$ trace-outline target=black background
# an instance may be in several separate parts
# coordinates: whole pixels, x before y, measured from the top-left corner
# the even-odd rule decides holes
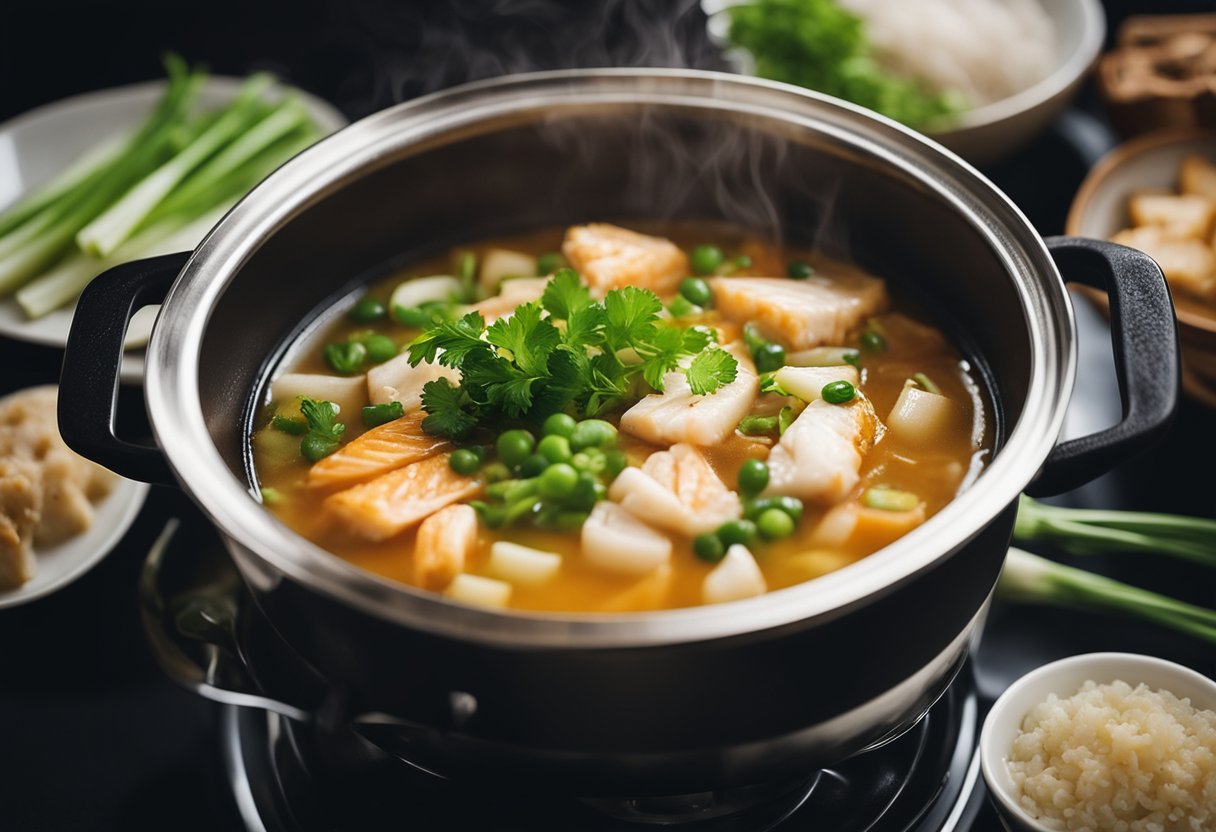
[[[160,55],[170,48],[225,75],[270,68],[292,83],[329,99],[354,118],[436,87],[503,72],[576,65],[716,65],[703,36],[703,19],[692,1],[569,3],[516,0],[493,2],[210,2],[4,2],[0,6],[0,120],[72,94],[161,76]],[[139,520],[116,551],[91,573],[59,594],[23,608],[0,612],[0,830],[228,829],[236,823],[219,759],[214,706],[171,685],[154,666],[144,646],[133,598],[140,561],[167,518],[188,510],[180,494],[155,488]],[[1211,474],[1216,460],[1212,414],[1187,403],[1168,442],[1069,499],[1104,506],[1181,511],[1216,517]],[[1103,617],[997,606],[984,650],[1013,668],[1028,668],[1054,656],[1101,649],[1123,649],[1164,655],[1213,673],[1212,651],[1194,642],[1147,627],[1122,625]],[[1088,163],[1056,131],[992,173],[1043,233],[1060,233],[1069,201]],[[0,339],[0,393],[57,379],[60,353]],[[1199,603],[1213,603],[1212,577],[1172,563],[1147,571],[1112,562],[1107,569]],[[1111,2],[1107,4],[1112,30],[1130,10],[1213,12],[1214,2]],[[1091,91],[1080,105],[1099,115]],[[502,18],[502,11],[528,11],[527,18]]]

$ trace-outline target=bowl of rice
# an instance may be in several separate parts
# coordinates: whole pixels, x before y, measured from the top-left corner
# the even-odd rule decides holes
[[[1216,682],[1188,668],[1154,657],[1121,653],[1095,653],[1068,658],[1038,668],[1011,685],[990,709],[980,737],[981,769],[995,805],[1010,830],[1087,830],[1093,832],[1199,832],[1216,829]]]
[[[1045,130],[1071,100],[1101,52],[1107,24],[1100,0],[839,0],[702,0],[711,39],[724,49],[725,58],[735,71],[803,86],[853,101],[918,129],[976,165],[991,164],[1011,154]]]

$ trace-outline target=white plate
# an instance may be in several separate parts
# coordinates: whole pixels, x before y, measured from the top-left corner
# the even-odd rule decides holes
[[[0,590],[0,609],[24,604],[59,590],[83,575],[107,555],[122,538],[134,520],[143,504],[149,488],[147,484],[119,478],[110,494],[96,504],[94,522],[87,531],[56,546],[35,550],[37,569],[35,576],[19,588],[11,590]]]
[[[43,184],[88,151],[135,129],[162,96],[168,81],[159,80],[83,94],[46,105],[0,125],[0,210],[17,200],[23,194]],[[36,321],[28,321],[12,297],[0,299],[0,335],[44,346],[64,348],[74,308],[64,307]],[[327,134],[347,125],[347,120],[333,105],[299,90],[291,90],[302,102],[316,124]],[[199,92],[198,104],[212,110],[232,100],[244,79],[210,76]],[[142,349],[125,353],[121,376],[125,383],[142,383],[144,361]]]

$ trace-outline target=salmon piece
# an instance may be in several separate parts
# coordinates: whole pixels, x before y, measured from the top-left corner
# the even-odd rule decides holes
[[[803,350],[826,344],[840,344],[867,318],[884,310],[888,299],[883,281],[863,274],[846,274],[830,279],[816,275],[804,280],[751,277],[713,278],[709,281],[713,290],[715,307],[726,318],[742,323],[755,321],[769,338],[778,338],[790,350]]]
[[[655,444],[671,445],[683,442],[700,446],[719,444],[733,433],[739,421],[747,415],[759,391],[759,381],[748,351],[740,344],[733,344],[725,348],[738,360],[738,370],[735,380],[709,395],[696,395],[692,393],[683,372],[674,371],[664,376],[664,392],[647,395],[623,414],[620,421],[620,430]]]
[[[402,403],[404,412],[408,414],[421,408],[423,386],[429,381],[445,378],[455,384],[459,384],[460,374],[457,370],[435,363],[422,362],[412,367],[407,352],[369,370],[367,376],[368,398],[373,405],[398,401]]]
[[[845,498],[859,483],[859,472],[864,456],[880,437],[884,429],[868,399],[859,395],[851,403],[844,405],[830,404],[821,399],[811,402],[788,428],[767,459],[770,477],[765,494],[795,496],[804,499],[835,503]]]
[[[640,470],[642,476],[647,477],[667,493],[660,498],[650,485],[632,475],[615,481],[609,495],[634,515],[656,526],[689,536],[711,531],[728,521],[737,519],[743,514],[739,495],[725,485],[699,451],[691,445],[680,443],[665,451],[654,453],[645,462]]]
[[[444,507],[476,496],[483,487],[482,479],[463,476],[452,471],[446,455],[437,455],[411,464],[327,497],[322,506],[339,518],[348,530],[371,541],[380,541],[398,534],[427,518]]]
[[[315,463],[308,472],[308,484],[314,487],[330,487],[366,481],[397,468],[450,450],[451,444],[448,440],[427,434],[421,427],[426,413],[418,411],[367,431],[332,454]]]
[[[470,505],[459,504],[447,506],[424,520],[418,530],[414,553],[414,577],[419,586],[435,591],[440,591],[447,587],[454,577],[463,571],[466,560],[476,546],[478,525],[476,512]]]
[[[688,259],[682,250],[669,240],[642,234],[610,224],[595,223],[568,228],[562,248],[565,257],[586,281],[593,297],[603,297],[611,289],[629,285],[650,289],[662,296],[675,292],[681,279],[690,274]]]

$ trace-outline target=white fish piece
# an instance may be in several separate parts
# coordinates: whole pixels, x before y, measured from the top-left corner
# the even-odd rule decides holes
[[[649,526],[615,502],[599,501],[581,528],[581,554],[591,564],[606,571],[629,575],[646,575],[670,562],[673,544],[667,536]]]
[[[487,251],[483,257],[479,271],[478,280],[484,292],[494,292],[510,278],[530,277],[536,275],[537,267],[537,259],[528,254],[512,250],[495,248]]]
[[[461,283],[456,277],[448,275],[434,275],[426,277],[413,278],[405,280],[396,287],[390,296],[390,309],[397,307],[410,308],[418,307],[425,303],[458,299],[462,291]]]
[[[848,381],[856,387],[860,384],[860,375],[858,369],[850,365],[824,367],[805,367],[785,366],[775,372],[773,378],[784,390],[804,401],[810,402],[821,398],[823,387],[830,383],[841,380]]]
[[[768,457],[769,484],[764,493],[768,495],[787,495],[834,504],[845,498],[856,486],[860,479],[859,472],[864,456],[879,438],[884,429],[868,399],[859,394],[849,404],[830,404],[821,399],[811,402],[788,428]]]
[[[487,326],[502,318],[509,317],[518,306],[538,300],[542,295],[549,278],[515,278],[502,283],[500,293],[467,308],[480,312]]]
[[[620,421],[621,430],[655,444],[672,445],[682,442],[700,446],[710,446],[721,442],[733,433],[739,421],[747,415],[759,391],[758,377],[746,347],[737,342],[724,348],[737,359],[738,369],[735,380],[709,395],[694,395],[682,372],[674,371],[664,376],[664,392],[647,395],[623,414]]]
[[[422,362],[415,366],[410,366],[408,350],[382,364],[375,366],[366,373],[368,399],[375,405],[396,401],[402,402],[404,414],[421,408],[422,387],[429,381],[446,378],[454,384],[459,384],[460,374],[458,370],[435,363]]]
[[[348,424],[348,432],[361,427],[360,416],[362,407],[368,403],[366,375],[343,377],[322,374],[288,373],[279,377],[272,382],[271,400],[287,406],[302,395],[318,401],[331,401],[339,406],[338,420]]]
[[[607,223],[593,223],[567,229],[562,251],[570,264],[586,279],[592,296],[601,298],[612,289],[628,285],[650,289],[662,296],[673,293],[682,279],[690,273],[688,259],[682,250],[668,239],[642,234]]]
[[[910,383],[905,385],[887,418],[887,425],[894,437],[920,445],[930,445],[960,425],[963,419],[963,414],[959,406],[951,399],[943,395],[926,391]]]
[[[654,453],[646,461],[641,469],[626,469],[614,482],[608,494],[627,510],[653,525],[690,537],[714,530],[722,524],[742,517],[742,505],[738,494],[726,486],[697,449],[691,445],[680,443],[668,450]]]
[[[724,558],[704,579],[702,589],[702,597],[705,603],[720,603],[737,600],[762,594],[768,589],[763,575],[751,552],[743,544],[734,544],[728,549]]]
[[[414,553],[414,569],[415,579],[420,586],[433,590],[442,590],[464,569],[466,561],[476,545],[478,526],[476,511],[468,504],[458,504],[445,507],[422,522],[417,534]]]
[[[536,586],[547,582],[555,576],[561,567],[562,559],[558,554],[529,547],[507,541],[497,541],[491,545],[490,558],[487,565],[487,571],[496,578],[518,586]]]
[[[789,350],[805,350],[825,344],[839,344],[868,317],[885,309],[887,302],[886,285],[879,279],[861,274],[846,274],[830,278],[814,276],[804,280],[752,277],[720,277],[710,279],[716,309],[727,318],[740,323],[756,322],[765,333],[781,340]]]

